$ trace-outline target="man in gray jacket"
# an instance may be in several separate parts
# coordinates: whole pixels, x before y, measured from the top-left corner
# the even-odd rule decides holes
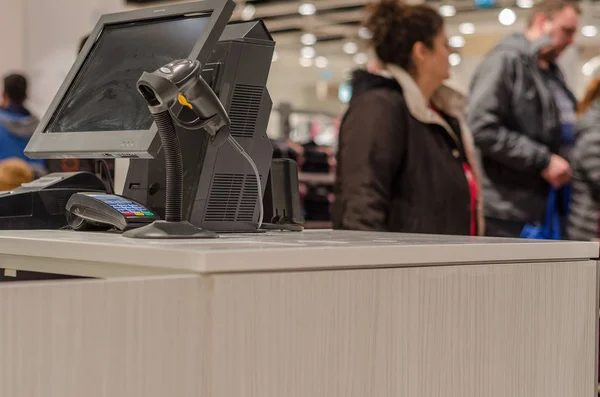
[[[471,83],[467,122],[473,133],[481,160],[487,234],[492,236],[519,237],[525,224],[543,222],[550,185],[559,188],[570,182],[571,169],[562,150],[573,144],[573,128],[576,112],[576,100],[565,84],[562,74],[554,61],[572,43],[577,31],[580,11],[576,2],[564,0],[541,0],[533,10],[526,32],[510,35],[497,44],[478,68]]]

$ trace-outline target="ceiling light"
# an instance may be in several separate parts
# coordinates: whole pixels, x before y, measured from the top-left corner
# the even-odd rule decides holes
[[[310,46],[315,44],[317,41],[317,39],[315,35],[310,33],[306,33],[301,36],[301,43],[306,46]]]
[[[251,4],[247,4],[243,9],[241,13],[241,18],[246,21],[251,19],[254,17],[256,10],[255,6]]]
[[[445,17],[451,17],[455,15],[456,13],[456,9],[454,6],[450,5],[441,5],[439,9],[439,14]]]
[[[272,57],[272,62],[275,62],[279,60],[279,57],[277,52],[275,50]]]
[[[475,25],[472,23],[467,23],[461,23],[458,28],[460,33],[465,35],[469,35],[475,33]]]
[[[590,25],[586,25],[581,28],[581,31],[584,37],[595,37],[598,33],[598,28],[597,30],[596,26]]]
[[[515,23],[517,18],[515,12],[508,8],[505,8],[499,13],[498,18],[499,22],[503,25],[507,26],[511,25]]]
[[[448,42],[450,46],[456,48],[460,48],[464,47],[465,43],[466,42],[464,37],[456,35],[457,36],[454,36],[450,37]]]
[[[327,58],[323,56],[320,56],[315,59],[315,66],[319,68],[326,68],[328,65],[328,60]]]
[[[456,66],[460,64],[461,62],[461,57],[459,54],[455,53],[449,55],[449,62],[451,66]]]
[[[363,53],[359,53],[354,56],[353,60],[356,64],[363,65],[367,64],[369,59],[367,54]]]
[[[367,28],[365,27],[361,27],[358,32],[359,37],[366,40],[371,39],[373,36],[372,32]]]
[[[358,46],[356,43],[352,42],[346,42],[343,47],[343,51],[347,54],[348,54],[352,55],[357,53],[358,51]]]
[[[310,67],[313,65],[313,60],[310,58],[300,58],[299,61],[300,65],[305,68]]]
[[[516,5],[520,8],[532,8],[534,5],[534,0],[517,0],[516,3]]]
[[[316,12],[316,8],[314,4],[310,3],[304,3],[299,6],[298,11],[299,14],[305,16],[314,15]]]
[[[310,47],[306,46],[308,47],[303,47],[301,51],[301,57],[304,58],[311,59],[315,57],[316,53],[315,49],[312,47]]]

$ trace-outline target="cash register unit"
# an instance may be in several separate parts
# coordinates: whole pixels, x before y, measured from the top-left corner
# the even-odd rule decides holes
[[[150,72],[175,59],[195,59],[202,65],[202,76],[218,96],[231,120],[230,133],[255,163],[261,180],[260,185],[249,162],[230,145],[210,146],[207,134],[177,126],[177,134],[181,142],[184,171],[183,218],[199,227],[218,232],[256,232],[260,212],[258,196],[264,194],[272,159],[272,146],[266,134],[272,103],[266,86],[275,44],[263,23],[258,21],[226,25],[234,8],[233,0],[208,0],[199,2],[158,7],[102,16],[26,148],[25,153],[31,158],[131,158],[123,195],[148,208],[154,213],[163,216],[165,208],[165,164],[160,141],[146,102],[136,89],[136,83],[144,71]]]

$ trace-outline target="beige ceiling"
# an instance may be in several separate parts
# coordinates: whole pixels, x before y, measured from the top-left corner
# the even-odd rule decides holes
[[[353,56],[344,53],[342,49],[346,41],[357,42],[362,52],[366,50],[364,42],[358,38],[358,24],[364,16],[363,8],[367,0],[313,0],[312,2],[321,13],[311,16],[298,15],[298,7],[304,1],[279,1],[265,4],[258,2],[239,0],[232,20],[241,20],[242,11],[247,4],[253,4],[256,11],[252,19],[264,18],[266,25],[272,32],[277,44],[278,61],[274,62],[270,79],[270,85],[276,97],[293,97],[292,93],[302,90],[313,90],[318,80],[327,80],[335,86],[346,78],[350,70],[357,67],[353,60]],[[512,32],[523,30],[530,10],[517,8],[514,1],[498,0],[498,7],[493,9],[475,10],[473,6],[473,0],[448,2],[456,7],[457,14],[446,19],[446,30],[449,36],[460,34],[458,28],[461,23],[467,22],[474,23],[476,31],[471,35],[464,35],[465,47],[457,49],[463,61],[454,71],[456,75],[463,75],[459,82],[464,85],[469,79],[470,74],[483,55],[488,51],[503,37]],[[325,56],[329,62],[325,69],[320,69],[314,66],[306,68],[299,65],[300,51],[303,46],[300,40],[303,33],[314,33],[320,40],[314,46],[317,56]],[[580,34],[577,38],[576,44],[583,62],[599,54],[600,37],[586,38]],[[584,12],[582,24],[600,25],[600,21],[597,17],[600,3],[587,2],[583,4]],[[509,7],[517,13],[517,23],[507,27],[498,22],[498,13],[502,7]],[[427,2],[433,7],[440,7],[440,2]],[[422,0],[410,0],[414,2],[422,2]]]

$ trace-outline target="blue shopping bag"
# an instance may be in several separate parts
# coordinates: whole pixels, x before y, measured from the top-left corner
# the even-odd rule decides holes
[[[549,192],[544,223],[540,225],[536,225],[528,224],[524,226],[521,234],[521,238],[534,239],[559,240],[562,238],[561,227],[561,214],[557,200],[558,199],[559,191],[552,187]],[[570,190],[564,190],[565,196],[567,200]],[[564,205],[566,200],[562,200]]]

